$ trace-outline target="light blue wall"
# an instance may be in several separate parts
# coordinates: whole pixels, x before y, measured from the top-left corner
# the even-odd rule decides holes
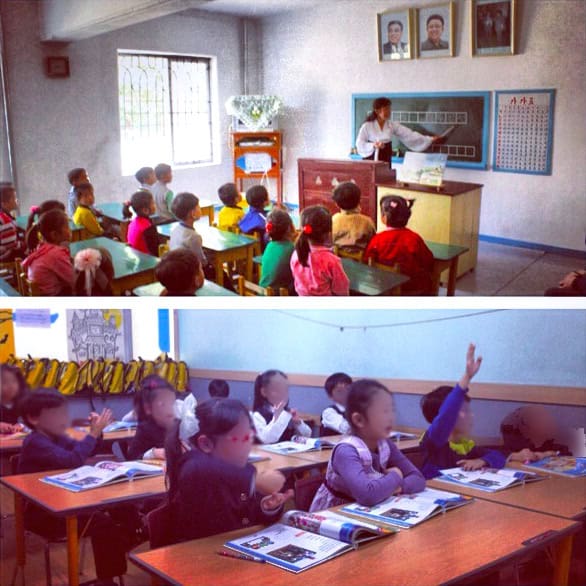
[[[275,368],[294,373],[327,374],[341,369],[352,375],[403,379],[456,380],[463,371],[467,342],[474,341],[485,360],[476,381],[565,386],[586,386],[586,312],[575,310],[512,310],[483,314],[478,310],[457,311],[447,310],[347,310],[306,311],[230,310],[180,310],[179,315],[179,354],[192,368],[257,371]],[[341,330],[301,320],[297,316],[347,326],[407,323],[393,328]],[[424,324],[412,322],[472,314],[476,316]]]

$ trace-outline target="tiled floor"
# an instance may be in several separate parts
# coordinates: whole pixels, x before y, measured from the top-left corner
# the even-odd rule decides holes
[[[563,276],[569,272],[583,267],[584,261],[579,258],[534,250],[501,245],[481,241],[479,245],[478,262],[476,270],[461,277],[457,282],[456,295],[461,296],[542,296],[545,290],[556,285]],[[445,295],[445,290],[441,290],[439,295]]]

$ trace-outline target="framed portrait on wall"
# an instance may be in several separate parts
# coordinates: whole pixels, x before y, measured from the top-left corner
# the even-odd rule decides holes
[[[479,56],[494,56],[511,55],[515,54],[516,0],[472,0],[471,7],[471,45],[472,55]]]
[[[379,61],[407,60],[412,58],[412,11],[409,9],[395,10],[377,14],[378,47]]]
[[[421,58],[450,57],[454,56],[454,44],[455,34],[454,29],[453,2],[449,1],[444,3],[422,8],[417,10],[416,27],[416,37],[417,55]]]

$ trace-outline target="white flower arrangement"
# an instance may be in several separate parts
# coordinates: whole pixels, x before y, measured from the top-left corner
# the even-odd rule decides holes
[[[260,95],[242,95],[238,96],[232,96],[227,100],[225,105],[228,115],[236,116],[244,123],[249,130],[254,131],[267,127],[272,119],[279,114],[283,106],[282,100],[278,96]]]

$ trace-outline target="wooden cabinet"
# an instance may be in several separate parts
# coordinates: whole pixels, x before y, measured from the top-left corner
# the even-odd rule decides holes
[[[377,201],[387,195],[398,195],[408,199],[415,199],[408,227],[419,234],[427,241],[464,246],[470,249],[459,258],[458,267],[458,277],[476,267],[478,252],[478,241],[482,185],[449,181],[445,181],[440,192],[433,188],[412,184],[405,186],[395,181],[377,185]],[[377,210],[377,232],[386,228]],[[443,273],[441,281],[447,281],[447,273]]]
[[[265,176],[269,179],[275,179],[277,186],[277,202],[282,203],[282,133],[278,131],[232,132],[232,144],[234,181],[239,190],[243,192],[243,181],[252,179],[259,183]],[[270,166],[266,172],[256,170],[260,155],[270,157]]]
[[[376,184],[383,181],[390,181],[394,174],[389,168],[388,163],[371,161],[314,159],[298,159],[299,201],[300,209],[313,205],[323,205],[333,213],[339,211],[332,199],[332,192],[339,183],[351,181],[357,184],[361,191],[362,196],[360,205],[363,213],[369,216],[376,222],[376,215],[377,197]]]

